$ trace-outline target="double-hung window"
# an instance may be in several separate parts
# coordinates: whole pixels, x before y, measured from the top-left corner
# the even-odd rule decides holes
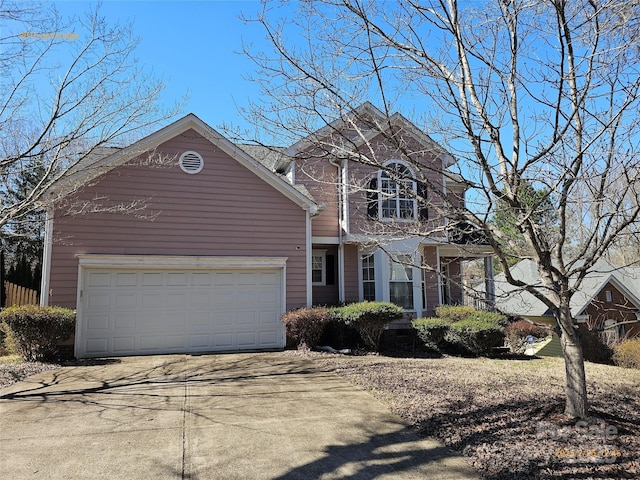
[[[375,266],[374,255],[370,254],[362,257],[362,271],[363,293],[363,300],[372,301],[376,301],[375,288]]]
[[[326,285],[326,251],[320,250],[314,250],[312,253],[311,265],[312,285]]]
[[[410,255],[396,255],[396,261],[390,257],[389,282],[389,298],[390,302],[409,310],[414,310],[413,287],[413,269],[412,260]]]

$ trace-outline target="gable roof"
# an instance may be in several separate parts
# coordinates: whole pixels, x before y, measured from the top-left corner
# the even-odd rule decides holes
[[[163,143],[191,129],[198,133],[239,163],[254,173],[278,191],[305,210],[309,211],[314,216],[318,211],[318,206],[307,190],[297,188],[266,165],[258,161],[244,150],[230,141],[195,115],[191,113],[183,117],[140,140],[124,148],[103,148],[97,149],[80,162],[70,173],[67,177],[56,185],[50,194],[59,198],[74,191],[78,185],[82,185],[115,168],[122,165],[143,153],[151,151]]]
[[[353,141],[353,147],[358,147],[365,144],[392,127],[398,127],[407,132],[427,150],[432,151],[443,160],[445,167],[452,165],[455,161],[450,153],[398,112],[394,113],[390,116],[385,115],[382,111],[369,102],[365,102],[347,114],[322,127],[311,134],[295,143],[283,152],[292,158],[298,153],[305,150],[333,132],[358,123],[359,120],[369,117],[373,119],[376,124]]]
[[[599,293],[610,283],[623,293],[640,310],[640,267],[620,267],[602,259],[597,262],[583,281],[581,287],[572,297],[570,307],[573,318],[581,315]],[[552,314],[544,303],[529,293],[508,283],[504,274],[502,273],[495,277],[496,307],[505,313],[524,316],[548,316]],[[512,269],[512,276],[530,285],[538,285],[543,289],[535,262],[529,258],[518,262]]]

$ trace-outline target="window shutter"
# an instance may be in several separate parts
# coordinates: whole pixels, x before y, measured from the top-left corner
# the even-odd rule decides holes
[[[368,187],[367,196],[367,214],[370,219],[378,220],[378,180],[375,176],[369,183]]]
[[[336,270],[335,266],[336,260],[335,255],[326,255],[326,285],[335,285],[335,270]]]
[[[428,212],[427,201],[428,189],[426,184],[422,182],[417,182],[418,207],[418,218],[420,221],[424,221],[428,220]]]

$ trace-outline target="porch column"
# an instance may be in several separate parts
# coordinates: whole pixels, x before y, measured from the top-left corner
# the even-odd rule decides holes
[[[485,287],[485,301],[489,309],[492,310],[495,308],[495,291],[494,274],[494,270],[493,257],[489,256],[490,257],[484,257],[484,265]]]

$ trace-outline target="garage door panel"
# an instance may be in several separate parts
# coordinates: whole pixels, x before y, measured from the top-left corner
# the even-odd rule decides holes
[[[135,313],[116,313],[113,318],[114,329],[120,331],[135,331],[136,327],[136,317],[137,317]]]
[[[111,296],[107,293],[93,293],[89,292],[87,295],[87,303],[92,310],[97,310],[103,308],[109,308],[111,304]]]
[[[172,293],[167,295],[167,299],[166,308],[169,309],[183,308],[187,306],[189,302],[188,299],[188,292],[183,292],[181,293]]]
[[[93,339],[88,339],[84,342],[85,350],[90,352],[94,352],[99,355],[107,355],[110,353],[108,347],[108,340],[105,338],[97,338]]]
[[[145,309],[154,309],[163,310],[165,306],[164,301],[165,295],[159,292],[154,292],[148,293],[143,293],[141,296],[141,306]]]
[[[214,274],[214,285],[219,286],[232,286],[236,285],[235,276],[233,272],[218,272]]]
[[[170,349],[178,349],[182,350],[187,346],[185,340],[186,340],[185,335],[179,334],[175,335],[165,335],[163,340],[163,344],[165,348]]]
[[[137,273],[127,272],[120,272],[115,274],[115,285],[123,287],[133,287],[137,286],[138,281],[138,277]]]
[[[107,272],[91,272],[87,277],[87,287],[102,287],[111,285],[111,274]]]
[[[275,330],[267,331],[261,331],[260,334],[260,343],[264,345],[271,344],[276,344],[278,340],[279,334],[278,330],[273,329]]]
[[[145,287],[148,286],[163,286],[163,274],[156,272],[142,272],[142,278],[141,285]]]
[[[184,272],[174,273],[176,272],[167,273],[166,285],[171,286],[188,286],[188,274]]]
[[[114,305],[116,309],[127,309],[136,308],[138,301],[138,296],[134,293],[119,292],[114,295]]]
[[[109,323],[110,317],[106,314],[98,314],[94,315],[89,315],[87,318],[87,326],[93,331],[98,331],[102,330],[106,332],[109,330]]]
[[[136,347],[135,342],[135,338],[128,336],[126,337],[114,337],[112,340],[113,349],[114,353],[118,353],[121,354],[135,352]]]
[[[207,272],[193,272],[192,275],[192,282],[191,282],[193,286],[211,286],[212,282],[211,274]]]
[[[242,328],[255,327],[257,323],[258,312],[253,310],[248,311],[239,311],[237,314],[237,325]]]
[[[229,333],[217,333],[213,335],[213,347],[218,349],[225,348],[232,348],[235,346],[233,342],[233,334]]]
[[[258,341],[256,332],[241,332],[237,334],[238,343],[238,347],[243,348],[249,348],[249,346],[259,343]]]
[[[226,306],[235,307],[238,302],[237,291],[233,288],[221,288],[216,285],[212,293],[211,303],[219,308],[222,308]]]
[[[280,316],[279,312],[275,310],[263,310],[258,312],[259,316],[259,325],[263,327],[278,327],[281,325]]]
[[[247,349],[278,348],[283,346],[284,340],[280,315],[282,311],[282,270],[201,270],[175,269],[159,270],[97,267],[84,269],[83,276],[82,312],[79,321],[78,356],[100,356]]]
[[[204,349],[208,348],[211,342],[210,334],[192,335],[194,334],[190,335],[189,346],[194,349]]]

